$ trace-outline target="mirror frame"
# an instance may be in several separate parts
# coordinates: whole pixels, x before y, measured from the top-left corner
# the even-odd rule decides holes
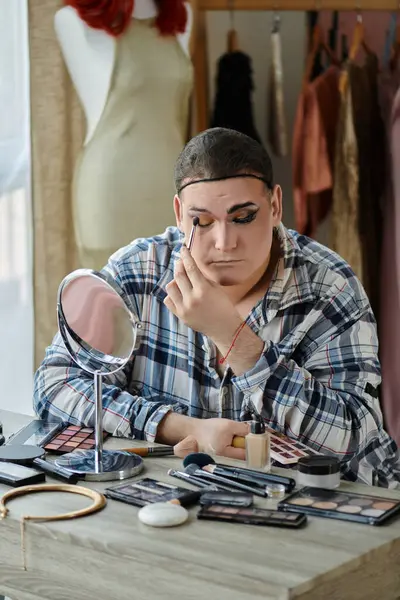
[[[128,307],[116,285],[108,280],[103,273],[89,269],[78,269],[66,276],[61,283],[58,290],[57,301],[57,318],[59,331],[68,352],[72,359],[83,369],[87,372],[93,374],[102,369],[89,368],[84,362],[79,360],[68,339],[67,335],[77,344],[89,362],[97,361],[102,365],[114,366],[114,370],[108,370],[103,372],[104,375],[110,375],[115,373],[124,367],[129,361],[133,354],[140,347],[140,331],[142,328],[142,323],[138,318]],[[129,354],[126,358],[112,356],[104,353],[92,347],[86,342],[75,332],[71,329],[66,318],[62,305],[62,294],[69,283],[81,277],[86,277],[88,276],[99,279],[109,287],[120,298],[129,318],[131,324],[133,336],[131,350]],[[107,356],[106,362],[102,357]]]

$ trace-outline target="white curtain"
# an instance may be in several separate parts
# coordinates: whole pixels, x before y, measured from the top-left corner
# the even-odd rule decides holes
[[[28,45],[28,20],[26,0],[0,0],[0,333],[0,377],[1,385],[0,408],[28,414],[32,414],[33,334],[32,248],[32,221],[30,179],[29,68]]]

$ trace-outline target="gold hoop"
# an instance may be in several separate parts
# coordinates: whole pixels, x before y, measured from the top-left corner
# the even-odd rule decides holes
[[[104,495],[96,491],[84,487],[64,484],[44,484],[42,485],[32,485],[24,486],[8,492],[3,495],[0,500],[0,520],[4,519],[10,511],[5,504],[11,499],[31,493],[42,492],[62,492],[73,493],[91,498],[94,502],[91,506],[64,514],[48,516],[39,516],[27,515],[21,516],[21,545],[23,565],[24,570],[26,570],[25,533],[25,525],[27,520],[41,522],[48,521],[67,520],[82,517],[100,511],[106,504],[106,499]]]

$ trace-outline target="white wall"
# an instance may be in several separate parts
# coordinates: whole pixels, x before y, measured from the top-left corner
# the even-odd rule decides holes
[[[270,34],[273,17],[273,13],[264,11],[236,11],[234,15],[235,27],[239,35],[239,41],[241,50],[247,53],[252,59],[255,88],[253,95],[255,120],[258,132],[265,144],[266,140],[268,105],[268,78],[270,62]],[[299,95],[304,67],[306,40],[306,25],[304,12],[281,12],[281,31],[284,67],[284,86],[289,138],[291,143],[292,132],[297,100]],[[214,84],[217,60],[226,51],[226,44],[227,32],[230,26],[229,12],[208,12],[207,19],[209,51],[210,86],[210,109],[214,98]],[[283,186],[284,197],[284,221],[286,226],[294,227],[293,211],[291,163],[291,152],[287,157],[282,159],[272,156],[275,175],[275,182]]]

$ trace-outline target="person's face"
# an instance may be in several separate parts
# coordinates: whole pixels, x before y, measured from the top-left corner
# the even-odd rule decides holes
[[[178,226],[184,234],[186,243],[189,239],[193,218],[197,216],[199,220],[191,253],[204,276],[220,285],[229,286],[243,284],[259,272],[261,276],[268,264],[273,237],[273,228],[279,224],[282,216],[282,190],[276,185],[273,191],[268,191],[264,183],[256,179],[243,177],[211,182],[193,183],[182,191],[181,198],[174,196],[174,209]]]

